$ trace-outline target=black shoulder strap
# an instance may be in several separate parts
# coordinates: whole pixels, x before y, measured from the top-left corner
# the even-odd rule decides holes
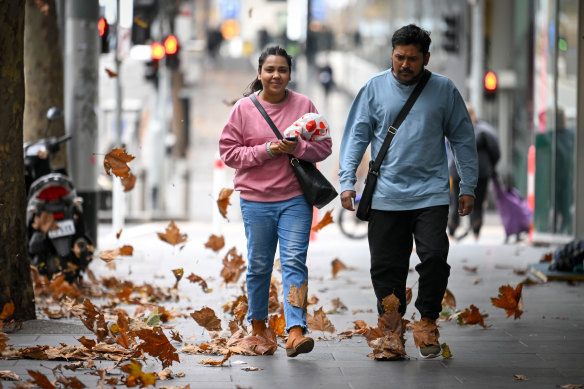
[[[390,144],[398,129],[407,116],[412,107],[425,86],[431,75],[431,72],[426,69],[420,80],[397,116],[392,125],[388,128],[388,132],[378,154],[370,166],[369,171],[377,175],[382,162],[389,148]]]
[[[252,93],[249,97],[260,112],[275,134],[278,138],[278,139],[282,139],[283,138],[276,126],[271,119],[255,95],[255,93]]]

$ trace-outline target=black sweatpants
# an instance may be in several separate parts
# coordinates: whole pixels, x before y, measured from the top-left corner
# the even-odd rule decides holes
[[[437,319],[441,311],[441,304],[447,285],[450,272],[450,267],[447,262],[449,243],[446,232],[446,228],[448,217],[448,205],[444,205],[414,210],[400,211],[390,211],[372,210],[369,221],[368,234],[371,262],[371,277],[378,304],[378,311],[380,315],[384,313],[381,302],[385,297],[394,293],[400,301],[399,311],[403,315],[406,310],[406,281],[409,269],[414,239],[416,244],[416,252],[421,261],[415,268],[419,274],[418,295],[415,304],[422,317]]]

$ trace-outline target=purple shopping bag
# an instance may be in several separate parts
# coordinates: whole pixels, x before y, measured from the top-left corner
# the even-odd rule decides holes
[[[500,184],[497,178],[493,176],[493,181],[496,206],[502,221],[507,237],[524,232],[528,232],[533,219],[533,215],[526,202],[521,196],[518,190],[512,187],[508,188],[501,188]]]

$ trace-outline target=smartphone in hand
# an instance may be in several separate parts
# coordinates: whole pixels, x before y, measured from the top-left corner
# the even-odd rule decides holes
[[[295,141],[298,139],[295,137],[284,137],[285,140],[291,141]]]

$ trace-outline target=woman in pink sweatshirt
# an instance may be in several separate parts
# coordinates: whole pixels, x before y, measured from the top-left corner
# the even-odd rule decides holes
[[[312,351],[314,344],[313,338],[303,336],[307,330],[306,318],[307,274],[306,260],[312,219],[313,208],[306,200],[290,165],[288,154],[312,162],[323,161],[331,152],[332,142],[330,138],[319,141],[310,142],[299,137],[294,140],[279,140],[248,96],[253,93],[281,132],[306,113],[318,111],[308,97],[287,89],[291,77],[292,59],[282,47],[274,46],[264,50],[259,57],[257,77],[249,86],[243,98],[234,105],[219,141],[220,155],[225,164],[235,169],[234,187],[240,194],[240,203],[247,241],[248,265],[246,278],[249,308],[247,317],[252,326],[252,334],[269,339],[270,335],[266,325],[270,283],[276,248],[279,242],[284,294],[284,310],[288,340],[286,345],[287,355],[291,357]]]

